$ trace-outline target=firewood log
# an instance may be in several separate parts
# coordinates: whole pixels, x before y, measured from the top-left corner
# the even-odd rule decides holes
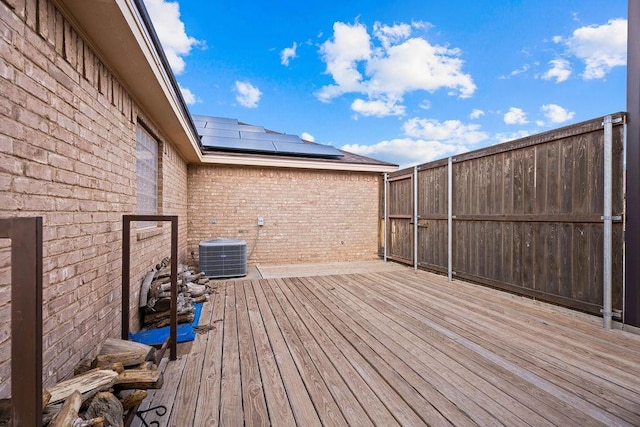
[[[50,403],[54,404],[63,401],[76,391],[83,393],[89,392],[100,388],[112,386],[119,374],[111,370],[95,370],[72,378],[61,382],[53,386],[46,389],[51,395]]]
[[[129,409],[133,408],[139,404],[146,398],[148,394],[146,390],[134,390],[133,392],[124,397],[121,401],[123,407],[125,411],[129,410]]]
[[[72,426],[74,422],[78,417],[78,412],[82,404],[82,394],[76,390],[67,397],[62,407],[49,425],[51,427],[67,427]]]
[[[143,281],[140,293],[139,303],[139,307],[142,308],[146,306],[149,294],[149,290],[154,276],[154,271],[148,272]]]
[[[163,381],[163,376],[161,371],[157,370],[129,369],[118,375],[118,376],[115,382],[115,387],[119,389],[139,389],[143,390],[150,389],[158,389],[162,387]]]
[[[122,403],[110,392],[100,392],[92,400],[86,412],[86,416],[93,418],[104,417],[105,425],[112,426],[124,427],[124,411]]]
[[[154,358],[156,349],[151,346],[133,341],[111,338],[104,339],[105,340],[100,348],[99,355],[104,355],[135,351],[146,351],[146,356],[144,360],[150,360]]]
[[[118,362],[125,366],[131,366],[138,365],[146,360],[147,352],[144,348],[143,350],[138,350],[115,353],[105,354],[98,355],[96,358],[97,366],[101,368],[107,367],[111,368],[111,365]]]
[[[74,423],[72,427],[105,427],[105,418],[103,417],[96,417],[98,418],[94,418],[87,420],[79,419]]]
[[[42,408],[45,408],[49,403],[51,399],[51,394],[47,389],[43,390],[42,401]]]

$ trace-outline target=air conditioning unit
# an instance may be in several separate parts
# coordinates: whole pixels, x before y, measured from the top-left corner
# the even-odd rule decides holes
[[[237,277],[246,276],[247,272],[247,265],[246,242],[242,240],[238,240],[222,238],[220,238],[199,242],[199,270],[205,273],[205,277],[214,278]]]

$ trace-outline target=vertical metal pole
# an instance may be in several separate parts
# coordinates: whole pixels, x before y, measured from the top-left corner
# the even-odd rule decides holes
[[[447,198],[448,202],[448,234],[447,232],[448,240],[447,246],[448,250],[448,280],[452,282],[453,266],[453,251],[452,247],[453,239],[452,233],[453,215],[453,203],[452,199],[453,189],[452,159],[450,156],[448,159],[448,169],[447,173],[448,177],[448,194]]]
[[[417,270],[418,268],[418,167],[414,165],[413,184],[413,223],[414,227],[413,234],[414,234],[413,243],[414,243],[413,248],[414,269]]]
[[[171,220],[171,291],[170,314],[170,360],[173,361],[177,360],[177,300],[178,290],[177,285],[178,249],[178,216],[167,217]]]
[[[130,327],[129,323],[130,303],[130,235],[131,215],[123,215],[123,223],[122,227],[123,231],[122,248],[122,289],[121,312],[121,340],[129,340],[129,333]]]
[[[42,426],[42,376],[43,366],[42,343],[42,294],[43,252],[42,248],[43,238],[42,228],[43,222],[42,217],[34,218],[17,218],[0,220],[0,238],[11,238],[11,381],[12,403],[11,413],[13,426]]]
[[[604,195],[603,218],[604,222],[603,239],[603,326],[606,330],[611,328],[612,314],[612,211],[612,147],[613,129],[611,116],[606,116],[604,120],[604,189],[603,187]]]
[[[627,175],[626,214],[627,221],[625,234],[626,248],[626,269],[624,313],[624,323],[640,328],[640,267],[640,214],[640,1],[634,0],[628,0],[627,67],[627,120],[628,124],[626,170]]]
[[[384,243],[383,248],[383,256],[384,262],[387,262],[387,255],[388,251],[387,250],[388,244],[387,240],[388,240],[387,230],[388,226],[388,173],[384,173],[384,180],[384,210],[383,214],[384,218],[383,243]]]

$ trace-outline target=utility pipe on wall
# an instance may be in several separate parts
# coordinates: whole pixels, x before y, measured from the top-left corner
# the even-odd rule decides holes
[[[613,189],[612,180],[612,150],[613,128],[611,116],[606,116],[604,120],[604,184],[603,188],[604,194],[603,218],[604,222],[603,239],[603,327],[610,330],[612,319],[612,193]]]

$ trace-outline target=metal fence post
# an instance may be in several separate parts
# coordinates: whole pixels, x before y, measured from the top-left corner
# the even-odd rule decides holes
[[[417,270],[418,268],[418,167],[414,165],[413,184],[414,184],[413,189],[413,231],[414,235],[413,242],[414,243],[413,247],[414,269]]]
[[[384,173],[384,181],[383,185],[384,189],[384,205],[383,210],[384,210],[383,214],[384,220],[383,218],[384,223],[383,236],[383,258],[384,262],[387,262],[388,246],[388,231],[387,233],[388,225],[388,173]]]
[[[448,192],[447,199],[448,205],[447,224],[448,230],[447,234],[448,240],[447,246],[448,254],[447,253],[448,259],[447,263],[448,275],[448,280],[452,282],[453,266],[453,250],[452,246],[453,240],[452,232],[453,216],[453,205],[452,201],[453,187],[452,161],[452,157],[448,157],[448,168],[447,172],[448,180]]]
[[[612,180],[612,145],[613,133],[612,116],[609,115],[604,118],[604,159],[603,163],[604,169],[604,184],[603,189],[604,195],[603,218],[604,221],[603,240],[603,327],[610,330],[612,319],[612,193],[613,189]]]

